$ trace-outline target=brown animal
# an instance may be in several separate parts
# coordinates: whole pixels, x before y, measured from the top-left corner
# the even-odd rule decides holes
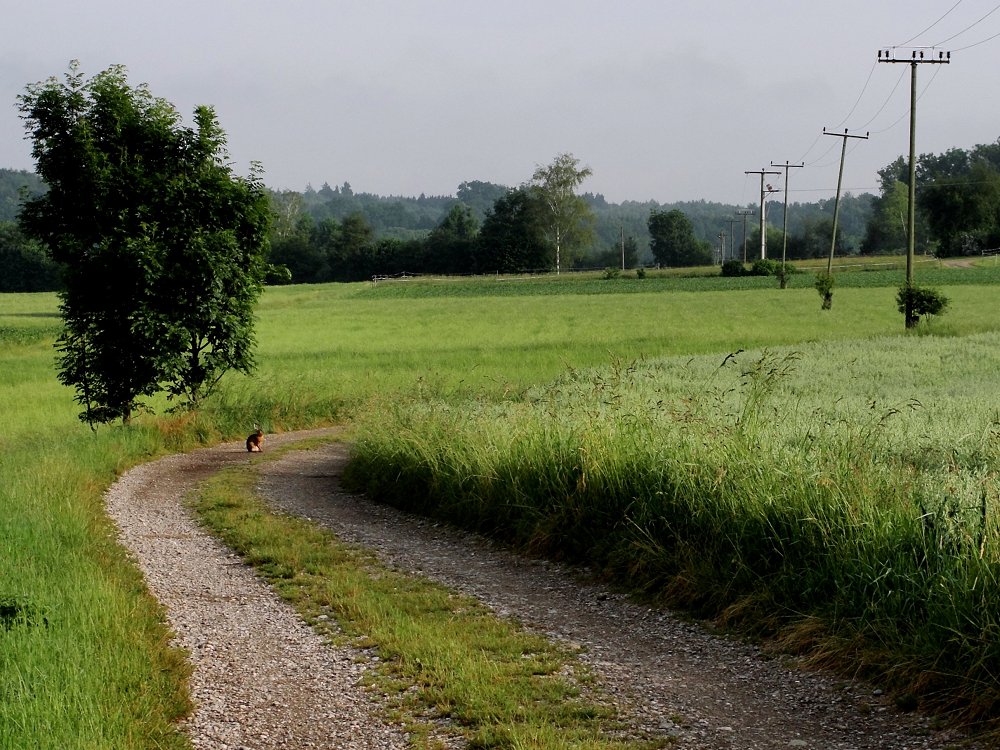
[[[246,440],[246,448],[248,452],[262,452],[262,447],[264,435],[263,431],[259,427],[255,432],[249,435]]]

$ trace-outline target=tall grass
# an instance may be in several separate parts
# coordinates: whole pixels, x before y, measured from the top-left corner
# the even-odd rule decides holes
[[[723,357],[621,364],[593,372],[572,371],[518,403],[381,405],[360,428],[349,476],[356,485],[389,502],[499,535],[522,547],[590,564],[607,575],[697,613],[794,642],[843,665],[863,668],[901,690],[977,719],[996,715],[1000,700],[1000,481],[1000,420],[993,400],[1000,336],[989,334],[962,340],[892,339],[869,345],[846,343],[813,346]],[[936,375],[928,378],[927,359],[940,365]]]

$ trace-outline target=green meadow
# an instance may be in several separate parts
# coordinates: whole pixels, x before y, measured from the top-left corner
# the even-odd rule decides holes
[[[164,414],[164,402],[131,424],[89,429],[77,420],[71,392],[55,380],[53,344],[59,325],[55,295],[0,295],[0,515],[0,748],[185,748],[172,723],[187,710],[184,656],[169,649],[159,606],[149,598],[103,511],[102,492],[127,467],[166,453],[247,434],[256,422],[269,432],[341,422],[352,423],[357,447],[351,479],[377,497],[488,531],[538,553],[588,562],[598,574],[634,581],[645,594],[810,653],[818,663],[865,672],[932,706],[973,718],[996,716],[998,689],[998,410],[1000,336],[996,269],[988,263],[977,269],[922,268],[917,281],[937,284],[952,301],[947,313],[906,335],[894,299],[899,271],[840,271],[832,311],[822,312],[808,272],[780,291],[771,279],[543,277],[268,288],[258,309],[259,370],[253,377],[231,376],[198,414]]]

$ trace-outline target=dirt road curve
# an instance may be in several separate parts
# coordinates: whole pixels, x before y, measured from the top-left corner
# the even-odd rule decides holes
[[[927,718],[897,713],[876,688],[794,670],[746,645],[713,636],[666,613],[633,605],[619,596],[581,581],[560,567],[511,555],[473,536],[456,533],[342,492],[337,479],[347,450],[336,444],[266,463],[261,490],[273,505],[329,526],[340,538],[374,549],[386,563],[435,579],[482,600],[500,615],[514,617],[535,630],[576,645],[624,714],[643,726],[674,737],[678,748],[753,750],[779,748],[913,750],[954,748],[960,737],[933,729]],[[378,706],[356,685],[364,667],[350,649],[330,648],[223,546],[198,528],[180,506],[182,495],[216,470],[255,460],[236,443],[188,454],[170,457],[128,471],[108,492],[108,509],[145,574],[151,591],[164,605],[180,645],[190,650],[194,667],[192,689],[197,709],[185,728],[196,747],[217,750],[292,748],[404,748],[407,738],[379,718]],[[268,448],[316,433],[268,436]]]

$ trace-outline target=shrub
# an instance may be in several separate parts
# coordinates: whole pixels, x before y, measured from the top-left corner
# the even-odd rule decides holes
[[[821,309],[827,310],[832,308],[832,299],[834,282],[834,276],[829,273],[824,272],[817,273],[814,285],[822,300]]]
[[[949,299],[937,290],[910,284],[905,284],[898,289],[896,299],[899,312],[908,316],[907,328],[917,324],[921,316],[930,316],[940,314],[946,309],[949,303]]]
[[[743,263],[737,260],[727,260],[722,264],[721,271],[721,276],[726,277],[738,277],[747,275],[747,271]]]

